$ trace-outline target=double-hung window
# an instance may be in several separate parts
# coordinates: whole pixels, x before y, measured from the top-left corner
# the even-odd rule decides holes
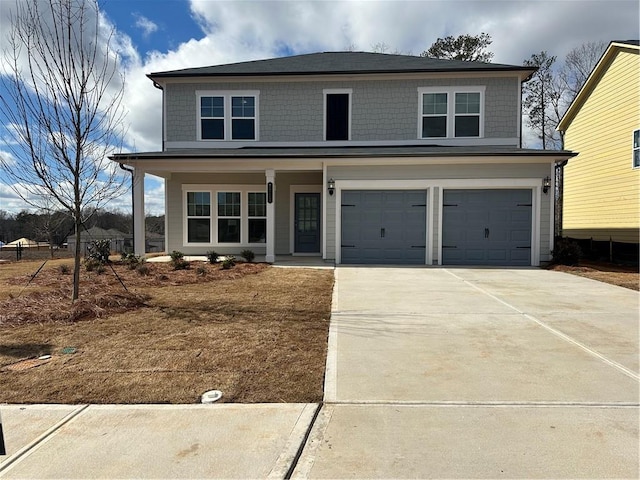
[[[248,192],[248,239],[249,243],[266,243],[266,194],[263,192]]]
[[[202,96],[200,99],[200,114],[201,138],[208,140],[225,140],[225,121],[224,96]]]
[[[480,92],[461,92],[455,94],[454,129],[454,137],[480,137]]]
[[[218,243],[241,243],[241,192],[218,192],[217,196],[218,220],[217,224],[218,230]]]
[[[211,239],[211,196],[210,192],[198,191],[187,192],[186,201],[187,199],[187,243],[210,243]]]
[[[447,137],[448,93],[424,93],[422,96],[422,138]]]
[[[640,130],[635,130],[633,133],[633,151],[632,156],[633,168],[640,168]]]
[[[258,139],[258,105],[259,91],[244,92],[197,91],[198,107],[198,140],[236,141],[250,141]]]
[[[419,109],[420,117],[418,128],[418,136],[423,139],[436,138],[477,138],[483,136],[483,111],[484,87],[426,87],[418,89],[420,101]]]

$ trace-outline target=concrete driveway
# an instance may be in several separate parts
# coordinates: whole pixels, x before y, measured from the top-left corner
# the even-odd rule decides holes
[[[325,386],[325,402],[294,473],[296,478],[637,478],[639,473],[638,366],[638,292],[562,273],[535,269],[499,269],[477,268],[439,269],[341,267],[337,269]]]

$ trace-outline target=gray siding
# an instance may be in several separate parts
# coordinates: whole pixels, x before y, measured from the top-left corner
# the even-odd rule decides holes
[[[549,164],[488,164],[486,165],[425,165],[381,166],[332,166],[328,168],[327,175],[338,182],[342,180],[375,180],[458,179],[529,178],[542,178],[549,174]],[[546,262],[550,260],[549,244],[552,233],[550,227],[550,210],[552,194],[541,196],[540,253],[540,262]],[[337,195],[327,197],[327,222],[325,226],[327,235],[327,259],[335,259],[336,217],[336,203]],[[442,196],[442,187],[438,186],[436,180],[436,185],[433,189],[432,204],[427,206],[428,215],[433,215],[433,232],[427,234],[433,236],[433,247],[432,256],[434,263],[438,259],[439,221],[439,207]]]
[[[419,99],[418,87],[449,86],[485,86],[485,138],[517,138],[518,101],[520,93],[519,83],[516,77],[498,78],[443,78],[427,80],[300,82],[260,83],[226,83],[168,84],[165,89],[165,95],[167,142],[185,142],[197,140],[197,106],[196,91],[201,90],[256,90],[260,91],[259,108],[259,140],[267,142],[306,142],[323,140],[323,89],[352,88],[352,141],[413,140],[417,139]]]

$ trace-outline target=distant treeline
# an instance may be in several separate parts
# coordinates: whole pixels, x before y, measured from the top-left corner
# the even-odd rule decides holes
[[[23,237],[40,242],[50,242],[56,245],[61,245],[65,242],[67,237],[73,233],[73,220],[67,213],[60,211],[49,213],[34,213],[24,210],[15,215],[0,209],[0,241],[7,243]],[[98,227],[106,230],[115,229],[126,234],[133,233],[132,215],[118,211],[110,211],[101,209],[90,212],[85,216],[86,220],[84,224],[86,228]],[[164,235],[164,215],[159,216],[146,216],[146,231]]]

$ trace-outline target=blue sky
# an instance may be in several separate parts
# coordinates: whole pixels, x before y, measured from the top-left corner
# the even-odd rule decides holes
[[[125,151],[158,151],[161,147],[161,94],[145,75],[151,72],[234,62],[319,51],[352,49],[370,51],[377,44],[386,44],[390,50],[416,55],[427,49],[437,38],[451,35],[488,33],[494,38],[490,50],[495,54],[493,62],[519,65],[532,54],[545,50],[562,60],[570,50],[587,42],[640,38],[640,3],[636,0],[441,0],[355,1],[293,0],[289,1],[257,0],[100,0],[102,11],[115,29],[121,48],[122,70],[126,77],[125,98],[128,127]],[[147,213],[163,213],[164,189],[162,180],[149,177],[146,182]],[[25,206],[6,185],[0,184],[0,210],[16,212]],[[9,12],[14,0],[0,0],[0,36],[10,28]],[[130,210],[130,194],[110,203],[111,208]],[[6,46],[1,36],[0,47]]]
[[[105,0],[102,4],[103,10],[119,31],[124,32],[128,35],[141,53],[145,53],[152,50],[164,52],[176,49],[182,44],[193,38],[197,39],[202,37],[201,31],[189,8],[189,1],[185,0]]]

